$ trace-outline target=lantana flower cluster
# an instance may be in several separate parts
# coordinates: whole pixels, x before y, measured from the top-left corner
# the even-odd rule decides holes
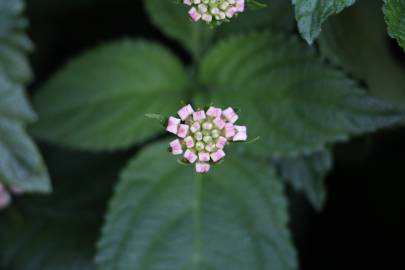
[[[245,8],[245,0],[183,0],[183,4],[190,6],[189,14],[193,21],[197,21],[202,20],[208,23],[215,22],[219,24],[233,17],[238,13],[244,12]]]
[[[232,107],[223,110],[216,107],[209,107],[208,111],[200,110],[195,111],[190,104],[181,108],[178,112],[179,118],[173,117],[169,117],[166,130],[178,136],[178,138],[169,143],[171,154],[178,155],[183,155],[184,160],[191,164],[195,163],[195,168],[197,173],[207,173],[210,169],[210,165],[220,162],[226,155],[224,151],[225,146],[231,142],[244,141],[247,139],[247,130],[246,126],[240,126],[235,124],[239,117]]]
[[[23,189],[19,187],[13,186],[8,189],[6,187],[4,184],[0,183],[0,210],[6,208],[11,202],[11,194],[19,195],[23,193],[24,193],[24,191]]]

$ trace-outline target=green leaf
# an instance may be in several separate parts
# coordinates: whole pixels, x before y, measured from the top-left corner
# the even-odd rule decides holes
[[[169,52],[157,44],[141,41],[136,42],[127,40],[101,46],[75,59],[63,68],[46,83],[34,98],[34,104],[41,120],[33,127],[33,133],[40,138],[60,144],[78,148],[94,150],[105,150],[125,148],[135,143],[140,143],[163,130],[159,124],[144,116],[148,113],[158,113],[166,116],[178,109],[181,100],[185,98],[186,74],[180,62]]]
[[[21,188],[28,192],[50,192],[50,187],[49,178],[45,166],[39,153],[35,145],[25,131],[25,126],[36,119],[36,115],[32,110],[25,96],[24,89],[25,85],[30,81],[32,74],[27,58],[26,53],[31,49],[32,45],[25,33],[27,22],[21,15],[24,8],[23,2],[19,0],[0,0],[0,162],[0,183],[4,183],[8,186],[16,186]]]
[[[144,0],[149,15],[152,21],[161,31],[181,44],[198,60],[208,49],[213,39],[220,39],[230,34],[250,31],[253,29],[268,29],[292,31],[294,24],[293,12],[290,3],[284,0],[266,0],[260,1],[267,5],[265,8],[258,10],[246,10],[244,13],[232,18],[231,22],[215,27],[211,27],[203,22],[193,22],[188,15],[188,6],[172,0]]]
[[[18,83],[25,84],[31,79],[32,75],[30,67],[26,57],[26,52],[32,49],[32,44],[25,32],[28,25],[27,20],[21,15],[24,9],[24,2],[21,0],[0,0],[0,73],[9,80]]]
[[[161,31],[181,44],[192,54],[195,59],[199,59],[208,47],[211,41],[212,34],[213,30],[206,24],[202,22],[194,22],[189,18],[188,13],[189,7],[180,3],[176,3],[172,0],[144,0],[147,11],[152,21]]]
[[[324,56],[334,64],[341,67],[353,76],[358,79],[364,80],[368,87],[371,94],[383,97],[405,105],[405,69],[401,60],[393,53],[391,44],[388,42],[388,36],[386,32],[386,27],[381,9],[381,0],[369,0],[367,1],[361,1],[357,4],[343,13],[330,19],[325,25],[324,30],[319,40],[321,52]]]
[[[369,96],[352,81],[339,71],[332,68],[320,61],[311,49],[303,45],[294,38],[287,39],[284,35],[267,32],[235,37],[221,43],[206,56],[200,70],[200,78],[207,90],[206,100],[222,107],[231,106],[240,109],[240,123],[247,125],[250,138],[261,137],[257,142],[246,146],[247,150],[257,155],[279,157],[288,157],[311,153],[323,149],[329,144],[346,140],[351,136],[373,131],[379,128],[397,124],[404,120],[405,112],[382,100]]]
[[[236,153],[230,153],[222,164],[215,167],[206,175],[197,175],[192,166],[179,166],[167,151],[167,143],[160,143],[147,148],[136,158],[132,160],[122,174],[109,210],[96,260],[100,270],[165,269],[208,269],[215,270],[296,269],[296,259],[287,228],[287,207],[281,184],[270,165],[259,160],[240,159]]]
[[[332,156],[329,150],[324,150],[315,153],[309,156],[300,157],[283,160],[279,163],[281,176],[297,191],[304,192],[308,199],[316,210],[322,210],[323,206],[324,206],[327,194],[324,181],[327,174],[332,168]]]
[[[96,269],[93,259],[95,251],[95,245],[102,222],[107,200],[111,196],[112,186],[123,160],[122,156],[112,155],[97,156],[93,154],[81,154],[52,149],[47,158],[55,186],[53,194],[49,196],[31,196],[25,195],[20,198],[15,198],[13,206],[0,214],[0,269],[15,270],[29,269],[34,270],[91,270]]]
[[[246,0],[246,3],[249,9],[253,9],[253,10],[257,9],[261,9],[266,7],[267,5],[262,2],[263,1],[250,0]]]
[[[8,186],[14,186],[22,188],[27,192],[43,192],[47,193],[51,190],[49,178],[46,168],[40,155],[36,147],[26,132],[22,124],[11,119],[0,117],[0,182],[4,183]]]
[[[250,32],[253,30],[273,30],[289,32],[293,32],[295,25],[293,10],[291,4],[285,0],[261,0],[267,6],[259,10],[247,10],[232,19],[230,23],[225,23],[220,26],[215,28],[215,33],[218,40],[230,34],[245,32]]]
[[[384,5],[384,9],[385,19],[388,26],[388,31],[391,37],[396,39],[401,47],[405,49],[405,0],[384,0],[385,4]]]
[[[356,1],[354,0],[292,0],[295,7],[296,18],[298,25],[299,30],[303,38],[310,44],[318,37],[321,31],[321,26],[327,19],[330,15],[336,14],[340,12],[346,7],[353,5]]]

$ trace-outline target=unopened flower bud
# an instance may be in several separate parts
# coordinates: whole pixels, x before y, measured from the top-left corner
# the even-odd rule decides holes
[[[195,163],[195,169],[197,173],[207,173],[211,168],[210,164],[216,163],[223,159],[226,155],[224,149],[226,145],[235,141],[245,141],[247,138],[247,130],[246,126],[233,125],[238,120],[238,116],[233,109],[229,107],[225,111],[219,108],[211,107],[206,111],[200,110],[195,111],[190,105],[186,105],[178,111],[179,119],[174,117],[170,117],[168,122],[167,131],[177,135],[178,139],[170,142],[170,146],[171,152],[175,155],[183,154],[184,159],[191,163]],[[208,4],[216,0],[203,0],[202,4]],[[190,0],[190,5],[195,4],[197,0]],[[229,5],[232,2],[228,1]],[[183,146],[185,151],[183,153]]]
[[[244,12],[245,6],[245,0],[183,0],[183,4],[191,7],[188,13],[192,20],[196,21],[202,20],[208,23],[216,22],[215,23],[219,24],[234,16],[239,13]]]

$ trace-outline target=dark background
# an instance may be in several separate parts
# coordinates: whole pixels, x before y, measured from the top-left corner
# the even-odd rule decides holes
[[[291,199],[292,224],[295,240],[300,256],[300,263],[303,270],[364,269],[405,269],[403,257],[405,238],[405,178],[404,165],[405,144],[404,139],[405,129],[393,128],[367,137],[357,138],[352,143],[335,146],[335,167],[327,178],[328,197],[326,208],[320,213],[315,213],[302,195],[289,191]],[[30,35],[36,47],[32,57],[35,79],[30,87],[30,94],[64,63],[85,50],[107,41],[127,37],[143,37],[149,39],[158,40],[179,54],[186,62],[189,58],[180,47],[166,38],[150,23],[142,7],[142,1],[126,0],[29,0],[27,10],[31,25]],[[402,51],[393,46],[393,52],[403,58]]]

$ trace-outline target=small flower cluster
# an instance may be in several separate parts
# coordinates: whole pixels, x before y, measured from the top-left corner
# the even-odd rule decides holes
[[[200,19],[208,23],[215,22],[220,23],[229,19],[233,17],[238,13],[244,12],[245,6],[245,0],[182,0],[185,5],[191,6],[189,13],[190,17],[195,21],[199,21]]]
[[[228,108],[224,110],[214,107],[210,107],[206,112],[203,110],[194,111],[191,105],[186,105],[177,112],[180,118],[172,117],[169,118],[166,130],[180,137],[170,143],[170,150],[175,155],[179,155],[183,154],[184,159],[190,163],[195,163],[196,173],[204,173],[208,172],[210,168],[210,164],[217,163],[225,157],[224,147],[231,141],[245,141],[247,138],[247,128],[243,126],[234,125],[238,118],[238,116],[232,108]]]
[[[6,208],[11,202],[11,197],[10,193],[12,193],[18,195],[24,193],[24,190],[18,187],[14,186],[10,187],[10,189],[7,189],[4,185],[0,183],[0,210]]]

